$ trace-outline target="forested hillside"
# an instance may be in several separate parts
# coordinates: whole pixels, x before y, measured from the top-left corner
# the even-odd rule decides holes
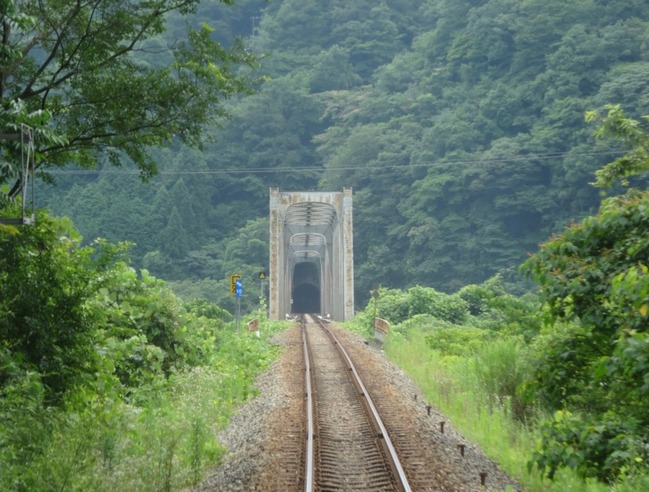
[[[518,265],[546,239],[572,221],[593,213],[599,203],[599,191],[589,185],[596,170],[619,155],[609,141],[596,142],[583,114],[608,103],[620,104],[631,118],[649,113],[649,4],[640,0],[575,0],[391,0],[387,1],[241,0],[231,7],[215,1],[203,1],[195,20],[213,25],[219,40],[241,35],[249,51],[262,57],[261,81],[253,94],[232,99],[226,106],[232,118],[211,131],[216,140],[202,151],[190,149],[179,142],[153,154],[162,174],[142,185],[126,161],[122,168],[93,173],[53,174],[58,187],[38,186],[38,203],[72,219],[87,241],[99,236],[115,241],[132,240],[134,263],[172,282],[181,296],[204,295],[228,308],[226,278],[232,273],[251,275],[266,268],[268,251],[268,188],[340,190],[343,186],[354,188],[356,297],[362,305],[375,283],[395,289],[419,284],[450,292],[500,273],[514,281]],[[171,32],[182,23],[170,17]]]

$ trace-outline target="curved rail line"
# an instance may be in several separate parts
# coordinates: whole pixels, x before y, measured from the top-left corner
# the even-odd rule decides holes
[[[334,335],[318,317],[311,317],[327,335],[335,346],[343,362],[349,370],[352,383],[364,405],[384,451],[385,457],[390,466],[396,484],[399,489],[408,492],[412,490],[405,472],[386,428],[375,406],[350,357]],[[310,492],[314,491],[315,481],[315,437],[316,433],[314,415],[315,400],[313,395],[314,379],[312,368],[312,361],[306,331],[306,320],[304,315],[301,322],[304,356],[306,371],[305,377],[307,416],[307,452],[305,462],[305,491]]]

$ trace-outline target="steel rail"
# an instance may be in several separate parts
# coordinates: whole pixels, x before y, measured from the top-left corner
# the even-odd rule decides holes
[[[315,476],[314,469],[314,435],[315,431],[314,427],[313,408],[312,379],[311,362],[311,358],[308,346],[304,314],[301,319],[301,326],[305,366],[306,405],[307,415],[307,434],[306,438],[307,442],[307,446],[305,464],[305,486],[304,490],[307,492],[312,492],[314,488],[314,480]]]
[[[374,404],[351,359],[331,330],[329,330],[319,318],[314,317],[318,325],[327,332],[328,336],[332,339],[338,350],[343,357],[353,375],[353,379],[364,396],[372,417],[388,450],[388,458],[397,476],[398,484],[402,487],[405,492],[410,492],[412,491],[406,474],[401,463],[395,448],[390,438],[387,430]]]

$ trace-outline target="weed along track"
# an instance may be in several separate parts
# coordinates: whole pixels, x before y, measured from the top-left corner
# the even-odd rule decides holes
[[[470,492],[520,490],[518,484],[455,430],[445,418],[429,405],[412,380],[360,337],[329,323],[323,329],[316,318],[306,316],[303,322],[277,336],[274,342],[284,346],[284,353],[258,382],[260,395],[243,408],[220,438],[229,449],[229,455],[213,476],[195,490],[204,491],[392,491],[397,490]],[[362,383],[352,381],[356,375],[363,379]],[[346,355],[338,353],[338,347],[344,348]],[[372,409],[381,416],[372,416]]]

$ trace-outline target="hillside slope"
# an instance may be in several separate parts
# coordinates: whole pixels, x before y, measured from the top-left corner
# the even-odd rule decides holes
[[[96,236],[136,242],[135,262],[172,281],[183,295],[202,295],[228,306],[226,279],[233,272],[251,275],[267,267],[267,187],[289,190],[354,188],[356,298],[364,304],[373,285],[401,287],[420,284],[451,291],[469,283],[478,283],[498,272],[515,281],[517,266],[539,243],[571,221],[593,212],[598,203],[598,191],[589,186],[594,171],[617,155],[607,143],[596,143],[583,118],[585,111],[610,103],[620,103],[632,118],[649,113],[649,5],[639,0],[606,2],[594,1],[436,0],[346,1],[287,0],[270,2],[247,0],[229,9],[205,1],[199,19],[219,26],[221,32],[246,36],[249,49],[264,56],[262,72],[270,78],[254,94],[231,104],[232,121],[214,132],[217,142],[202,153],[179,147],[157,155],[163,174],[144,186],[130,174],[59,177],[60,187],[38,193],[54,213],[71,216],[88,240]]]

